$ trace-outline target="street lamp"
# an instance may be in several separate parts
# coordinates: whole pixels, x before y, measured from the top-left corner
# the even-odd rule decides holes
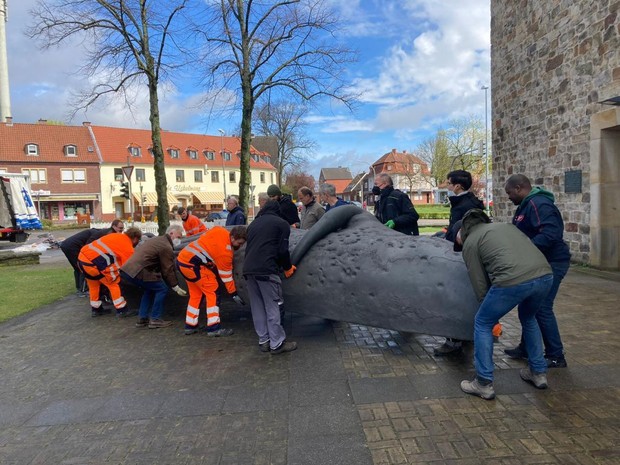
[[[490,215],[490,204],[489,181],[489,173],[488,154],[489,150],[488,141],[488,92],[489,86],[482,86],[480,90],[484,90],[485,94],[485,201],[486,213]]]
[[[226,188],[225,172],[224,155],[223,142],[223,138],[226,132],[222,129],[217,129],[220,133],[221,137],[221,152],[220,152],[222,159],[222,167],[223,181],[224,199],[224,203],[225,205],[227,199]]]

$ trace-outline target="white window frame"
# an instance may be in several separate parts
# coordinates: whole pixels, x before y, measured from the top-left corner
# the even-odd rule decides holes
[[[140,157],[142,156],[141,152],[141,148],[136,146],[130,146],[129,149],[130,155],[133,157]]]
[[[122,168],[114,168],[114,180],[118,182],[122,182],[124,178]],[[116,170],[120,170],[120,173],[117,173]]]
[[[64,150],[65,156],[70,157],[77,157],[77,146],[73,144],[67,144],[69,145],[65,145]]]
[[[27,155],[30,156],[38,156],[39,154],[39,149],[38,144],[30,143],[26,145],[25,150]]]
[[[194,160],[198,158],[197,153],[197,151],[192,149],[188,149],[187,151],[189,158]]]
[[[260,183],[265,183],[265,172],[260,172]]]
[[[136,168],[136,181],[141,182],[146,182],[146,172],[145,168]],[[139,173],[141,173],[141,176],[139,176]]]
[[[22,168],[22,174],[27,174],[30,178],[31,184],[47,184],[47,169],[26,168]],[[34,175],[33,177],[33,173],[36,173],[36,181]],[[0,168],[0,174],[2,171]]]
[[[172,148],[168,149],[168,150],[170,154],[170,157],[174,159],[178,159],[179,157],[179,150],[174,148]]]
[[[229,171],[229,182],[232,183],[236,183],[236,172],[234,171]]]
[[[204,183],[203,172],[202,170],[194,170],[194,182],[199,183]],[[196,179],[199,178],[201,179]]]
[[[211,182],[215,183],[219,183],[219,171],[214,171],[216,170],[212,171],[211,172]],[[217,179],[214,179],[215,178]]]
[[[223,155],[225,161],[230,161],[231,159],[231,153],[229,152],[224,152]]]
[[[201,153],[204,153],[206,159],[209,160],[215,160],[215,152],[212,152],[208,150],[205,150],[205,151]]]
[[[87,180],[86,175],[86,169],[80,169],[60,169],[61,175],[61,183],[63,184],[76,183],[81,184],[86,183]],[[78,175],[75,173],[83,173],[83,178],[78,180]],[[67,174],[71,174],[71,180],[68,179]]]
[[[185,181],[185,170],[181,169],[177,169],[176,171],[175,169],[175,176],[176,182],[180,182],[184,183]]]

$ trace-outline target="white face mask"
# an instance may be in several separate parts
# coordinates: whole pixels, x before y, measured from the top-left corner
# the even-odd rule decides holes
[[[448,190],[447,195],[449,197],[450,197],[457,195],[453,192],[455,191],[449,190]]]
[[[174,247],[177,247],[181,245],[181,239],[177,238],[176,238],[172,240],[172,243]]]

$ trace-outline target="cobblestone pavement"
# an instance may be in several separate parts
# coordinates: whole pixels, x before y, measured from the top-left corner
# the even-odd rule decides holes
[[[443,338],[415,335],[288,314],[285,321],[288,335],[300,344],[296,352],[275,356],[259,352],[248,311],[225,305],[223,322],[236,330],[231,338],[208,338],[203,335],[182,335],[182,309],[167,309],[176,326],[155,330],[133,328],[134,321],[118,320],[110,316],[91,318],[87,301],[73,296],[0,326],[0,463],[4,465],[51,464],[380,464],[421,463],[444,464],[620,464],[620,337],[617,332],[620,322],[618,282],[571,270],[560,291],[556,307],[570,367],[549,372],[549,390],[540,391],[521,381],[517,372],[525,363],[506,358],[501,350],[514,345],[520,336],[515,314],[503,319],[504,333],[495,349],[497,399],[490,402],[462,394],[458,382],[473,375],[470,344],[459,357],[434,358],[432,348]]]

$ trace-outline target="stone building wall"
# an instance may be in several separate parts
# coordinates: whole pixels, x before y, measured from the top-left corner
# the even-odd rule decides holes
[[[491,0],[492,120],[494,205],[499,221],[509,221],[515,208],[502,190],[507,177],[515,173],[524,173],[537,185],[542,185],[553,192],[565,222],[565,239],[569,243],[574,262],[590,264],[591,240],[591,120],[592,116],[611,108],[598,102],[610,97],[620,95],[620,1],[598,0]],[[582,178],[581,193],[565,193],[565,172],[578,175],[580,170]]]

